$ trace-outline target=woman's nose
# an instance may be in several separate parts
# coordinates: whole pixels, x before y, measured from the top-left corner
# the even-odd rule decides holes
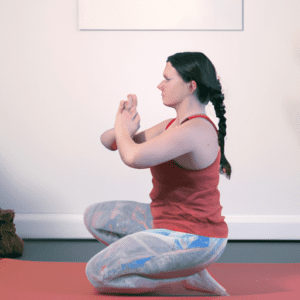
[[[161,83],[156,87],[161,90],[162,90],[162,83]]]

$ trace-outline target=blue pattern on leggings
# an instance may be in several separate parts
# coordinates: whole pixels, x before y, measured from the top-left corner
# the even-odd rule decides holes
[[[139,259],[131,262],[131,263],[121,265],[122,271],[124,270],[133,269],[134,269],[144,266],[145,263],[153,257],[152,255],[151,257]]]
[[[165,236],[172,237],[174,238],[175,250],[180,250],[196,248],[205,248],[209,246],[209,237],[201,236],[197,236],[197,235],[179,232],[177,232],[165,229],[153,229],[151,230],[147,230],[147,232],[158,234]],[[143,265],[154,256],[144,258],[135,260],[129,263],[121,265],[122,271],[134,269],[145,266]]]
[[[147,232],[154,233],[158,234],[175,238],[175,244],[176,250],[180,250],[196,248],[205,248],[209,246],[209,237],[204,236],[200,236],[192,234],[174,231],[173,231],[166,229],[150,229],[152,230],[147,230]]]

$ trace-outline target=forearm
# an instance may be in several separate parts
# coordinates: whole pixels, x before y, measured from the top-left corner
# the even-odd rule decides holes
[[[117,146],[116,140],[115,129],[113,128],[109,130],[108,130],[101,135],[100,138],[101,143],[108,149],[114,151],[118,149]],[[132,138],[136,135],[134,134],[130,137]]]
[[[121,158],[126,165],[131,166],[131,163],[135,154],[138,144],[135,143],[132,138],[126,130],[122,128],[118,128],[118,130],[115,130],[115,134],[117,147]]]

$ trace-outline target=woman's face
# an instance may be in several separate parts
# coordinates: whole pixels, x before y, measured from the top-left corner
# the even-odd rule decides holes
[[[181,103],[189,94],[189,87],[190,83],[185,83],[177,71],[172,65],[170,62],[167,62],[166,66],[164,70],[163,75],[165,78],[157,87],[158,89],[162,91],[162,95],[163,103],[168,106],[176,106],[176,105]]]

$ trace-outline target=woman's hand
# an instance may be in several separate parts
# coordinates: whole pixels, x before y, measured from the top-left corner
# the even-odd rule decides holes
[[[115,130],[117,130],[121,128],[127,130],[130,136],[133,137],[140,127],[140,117],[137,111],[136,112],[137,102],[137,96],[132,94],[127,96],[128,100],[129,101],[122,100],[120,103],[117,114],[116,119],[115,126]]]

